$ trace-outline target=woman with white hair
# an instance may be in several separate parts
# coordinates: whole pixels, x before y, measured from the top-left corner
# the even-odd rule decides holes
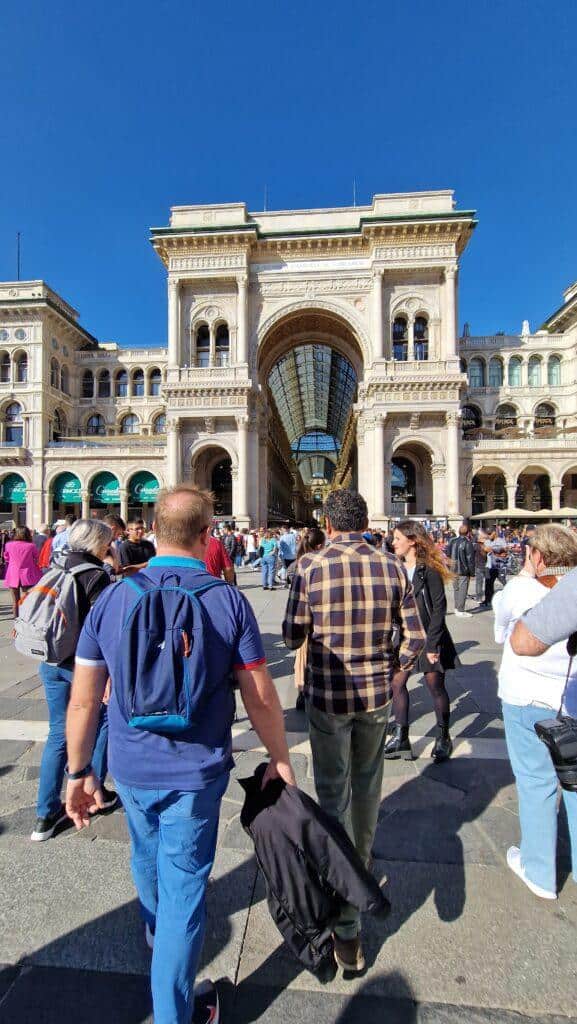
[[[499,673],[499,695],[501,699],[507,746],[517,786],[521,838],[520,847],[512,846],[507,852],[507,865],[537,897],[553,900],[557,898],[556,864],[558,797],[557,777],[548,749],[537,737],[534,727],[538,721],[556,717],[562,702],[566,681],[577,682],[577,660],[570,660],[565,641],[555,644],[539,657],[516,656],[510,644],[510,637],[516,622],[526,611],[538,604],[561,577],[577,566],[577,535],[566,527],[551,524],[538,527],[527,547],[525,568],[492,599],[495,616],[495,640],[505,646]],[[577,792],[562,791],[569,826],[574,876],[577,880]]]
[[[66,746],[65,725],[75,659],[71,658],[59,665],[44,663],[40,665],[39,674],[43,684],[49,712],[49,732],[42,758],[37,803],[37,820],[31,839],[38,842],[50,839],[58,825],[66,816],[61,794],[66,762]],[[75,522],[69,529],[67,550],[55,553],[52,563],[54,567],[71,569],[81,565],[87,567],[75,577],[80,627],[82,626],[92,606],[112,580],[102,564],[109,550],[112,537],[112,529],[100,520],[81,520]],[[105,781],[107,770],[107,751],[108,735],[107,708],[103,703],[95,743],[92,766],[101,783]],[[102,785],[105,808],[112,808],[117,802],[117,796]]]

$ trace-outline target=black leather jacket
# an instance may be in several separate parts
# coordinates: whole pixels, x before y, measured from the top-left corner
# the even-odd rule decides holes
[[[475,574],[475,550],[472,542],[467,536],[461,536],[453,538],[449,545],[448,556],[454,564],[454,571],[459,575],[473,577]]]
[[[246,794],[240,822],[254,843],[256,856],[266,884],[269,910],[286,943],[305,968],[315,973],[323,980],[330,980],[335,974],[334,948],[331,932],[344,900],[363,911],[385,916],[391,907],[374,878],[365,867],[343,828],[306,794],[278,779],[261,789],[262,777],[266,767],[262,763],[251,778],[239,780]]]

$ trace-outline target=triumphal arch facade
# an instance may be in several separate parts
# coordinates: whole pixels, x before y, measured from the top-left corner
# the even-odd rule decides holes
[[[452,191],[374,196],[371,206],[336,209],[249,213],[244,204],[174,207],[167,227],[153,228],[150,239],[168,274],[168,341],[163,391],[166,408],[166,482],[190,479],[216,490],[220,513],[245,526],[286,518],[309,519],[329,487],[355,484],[367,499],[372,524],[384,526],[393,515],[410,514],[454,518],[467,506],[460,464],[460,406],[467,381],[459,362],[457,307],[459,261],[475,224],[473,212],[456,210]]]

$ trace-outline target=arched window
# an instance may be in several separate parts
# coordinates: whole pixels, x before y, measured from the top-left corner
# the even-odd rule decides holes
[[[528,370],[528,382],[530,387],[541,387],[541,362],[540,358],[536,356],[532,356],[529,361]]]
[[[476,406],[470,405],[465,405],[462,409],[462,413],[461,420],[463,437],[465,438],[471,435],[471,433],[479,429],[482,425],[482,416],[480,411]]]
[[[495,419],[495,430],[497,431],[515,428],[517,425],[517,413],[515,407],[507,404],[503,404],[497,408]]]
[[[6,444],[21,447],[23,443],[23,430],[22,407],[18,402],[12,402],[6,408],[4,414],[4,439]]]
[[[149,381],[149,394],[152,396],[159,396],[161,391],[162,377],[161,371],[156,368],[150,372]]]
[[[83,374],[82,378],[81,395],[82,398],[94,398],[94,377],[92,371],[86,370]]]
[[[61,391],[66,394],[69,394],[69,371],[67,366],[63,365],[61,369]]]
[[[52,438],[54,442],[60,441],[65,434],[66,430],[66,421],[64,415],[57,409],[53,413],[52,428]]]
[[[503,386],[503,364],[500,358],[494,357],[490,359],[489,366],[489,387],[494,388],[499,388]]]
[[[467,364],[465,359],[461,357],[460,362],[460,372],[466,374],[467,372]]]
[[[540,403],[535,410],[534,417],[534,425],[535,429],[544,428],[550,428],[555,427],[556,419],[556,415],[555,408],[549,403]]]
[[[163,412],[154,419],[153,424],[153,434],[160,435],[166,434],[166,416]]]
[[[145,385],[144,372],[142,369],[138,369],[133,372],[132,379],[132,397],[143,397],[145,392]]]
[[[210,363],[210,335],[208,326],[203,324],[198,327],[196,333],[196,366],[201,367],[208,367]]]
[[[508,369],[508,383],[509,387],[516,388],[522,386],[522,360],[519,356],[514,356],[509,360]]]
[[[110,371],[107,369],[102,369],[99,375],[98,382],[98,398],[110,398],[111,394],[111,382]]]
[[[126,370],[123,369],[118,371],[115,378],[115,397],[126,397],[128,394],[128,374]]]
[[[120,434],[137,434],[139,431],[139,418],[134,414],[128,414],[121,419],[120,426]]]
[[[414,356],[415,360],[427,360],[429,352],[428,321],[426,317],[422,316],[417,316],[414,322]]]
[[[59,365],[57,360],[53,358],[51,361],[50,372],[50,383],[53,388],[60,389],[60,370]]]
[[[470,388],[480,388],[485,386],[485,363],[479,358],[474,358],[470,360],[468,373],[469,377],[469,384]]]
[[[394,319],[392,332],[393,348],[393,359],[400,361],[406,361],[408,357],[408,331],[407,320],[404,316],[399,316]]]
[[[217,329],[215,341],[216,347],[216,366],[225,366],[229,365],[230,359],[230,342],[228,324],[220,324]]]
[[[90,416],[87,422],[86,429],[86,434],[89,436],[104,436],[106,431],[105,426],[105,422],[103,416],[99,414],[95,414]]]
[[[28,379],[28,358],[26,353],[21,353],[17,356],[16,363],[16,381],[19,383],[26,383]]]
[[[10,356],[7,352],[3,352],[0,357],[0,383],[9,383],[11,379],[11,363]]]
[[[561,382],[561,360],[559,356],[554,355],[549,358],[547,370],[548,374],[548,385],[553,387],[560,386]]]

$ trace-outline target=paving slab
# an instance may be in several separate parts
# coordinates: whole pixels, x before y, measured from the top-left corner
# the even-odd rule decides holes
[[[408,985],[415,1001],[510,1010],[535,1016],[554,1013],[569,1016],[575,1012],[574,924],[577,907],[577,885],[566,883],[558,904],[545,903],[528,894],[524,886],[497,868],[469,865],[375,863],[376,877],[386,875],[393,912],[384,922],[366,916],[362,925],[368,967],[366,977],[346,981],[341,975],[324,987],[310,974],[302,971],[280,941],[263,899],[253,902],[237,980],[317,992],[325,991],[353,996],[365,991],[369,981],[371,993],[389,999],[405,999]]]

